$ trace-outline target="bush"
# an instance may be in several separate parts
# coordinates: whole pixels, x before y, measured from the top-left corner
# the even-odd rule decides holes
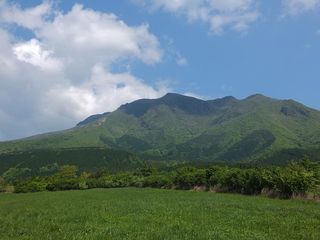
[[[310,193],[319,196],[320,192],[320,164],[314,163],[304,159],[301,163],[292,163],[285,167],[245,168],[213,166],[207,169],[200,169],[193,167],[182,167],[170,172],[160,172],[154,168],[146,166],[135,172],[131,172],[119,173],[111,175],[104,169],[94,173],[88,173],[84,172],[77,176],[77,166],[67,165],[61,166],[56,174],[49,176],[44,176],[25,179],[30,173],[29,169],[15,168],[9,169],[0,180],[0,191],[6,191],[7,185],[14,181],[15,188],[15,192],[33,192],[46,190],[52,191],[78,189],[99,188],[132,187],[145,187],[164,188],[191,189],[200,187],[201,189],[212,188],[222,192],[230,192],[253,195],[260,194],[283,198],[291,198],[295,196],[305,196]]]
[[[47,185],[46,188],[49,191],[68,190],[75,190],[80,189],[79,180],[77,179],[59,179]]]
[[[3,178],[1,176],[0,178],[0,193],[3,192],[7,191],[6,190],[6,184]]]
[[[17,193],[37,192],[45,191],[46,189],[47,184],[43,181],[38,178],[39,179],[33,179],[26,181],[17,183],[14,187],[14,192]]]
[[[144,182],[143,186],[145,187],[162,188],[170,188],[173,186],[173,182],[172,177],[167,174],[158,174],[156,175],[152,175],[145,178],[144,177]]]
[[[228,171],[225,178],[224,177],[223,185],[227,188],[229,192],[242,193],[243,193],[246,180],[243,171],[239,169],[233,169]]]
[[[27,168],[10,168],[2,175],[3,179],[8,183],[12,184],[16,183],[20,181],[23,181],[28,178],[31,177],[31,169]]]
[[[285,169],[278,169],[278,170],[275,175],[274,180],[275,188],[279,193],[281,198],[290,198],[295,195],[304,195],[310,190],[315,189],[316,185],[316,180],[313,172],[311,171],[307,171],[305,168],[301,167],[295,167],[297,166],[293,167],[295,168],[289,167]]]
[[[221,167],[213,166],[215,167],[210,167],[210,168],[206,170],[206,180],[208,187],[213,187],[217,185],[221,185],[225,183],[225,178],[227,174],[228,170],[229,171],[227,167]]]
[[[264,184],[262,176],[260,171],[256,169],[246,169],[248,170],[244,170],[244,180],[245,178],[244,185],[241,193],[253,195],[254,194],[260,194],[263,188],[264,188]]]
[[[52,164],[49,164],[45,166],[41,167],[40,167],[39,171],[40,175],[46,176],[49,175],[56,173],[59,169],[59,165],[56,163]]]
[[[193,167],[184,167],[176,170],[176,173],[173,182],[176,186],[177,188],[182,189],[191,189],[196,186],[202,186],[207,184],[206,173],[206,171],[202,169],[197,169]]]

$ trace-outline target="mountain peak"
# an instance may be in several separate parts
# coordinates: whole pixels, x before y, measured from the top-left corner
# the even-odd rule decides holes
[[[266,96],[262,94],[256,93],[258,94],[254,94],[249,96],[243,100],[244,102],[249,101],[260,103],[263,102],[268,102],[276,100],[276,99],[271,98]]]
[[[205,101],[204,100],[191,96],[181,94],[177,93],[170,93],[170,92],[166,94],[162,97],[160,99],[168,100],[168,99],[172,100],[187,99],[191,100],[192,99],[201,101]]]
[[[226,96],[224,97],[219,99],[224,100],[229,100],[227,101],[232,100],[236,100],[238,99],[232,96]]]
[[[141,99],[128,104],[123,105],[119,108],[124,110],[128,113],[136,116],[137,117],[144,115],[148,110],[154,107],[161,105],[165,105],[171,108],[177,108],[189,114],[199,114],[201,115],[210,113],[210,105],[206,101],[192,97],[180,94],[174,93],[168,93],[161,98],[155,99]]]
[[[270,98],[265,96],[265,95],[258,93],[251,95],[244,99],[251,99],[266,98]]]
[[[169,92],[165,94],[162,98],[172,97],[183,96],[184,96],[184,95],[176,93]]]
[[[205,100],[199,99],[195,97],[182,95],[182,94],[170,92],[159,98],[155,99],[140,99],[120,106],[119,110],[123,111],[128,114],[133,115],[136,117],[140,117],[147,113],[149,110],[154,109],[156,110],[160,105],[165,106],[172,111],[179,110],[187,114],[202,116],[206,115],[217,114],[221,113],[231,108],[235,105],[239,103],[244,109],[251,108],[254,106],[258,106],[267,104],[271,104],[276,100],[268,97],[261,94],[255,94],[248,97],[242,100],[238,100],[238,99],[232,96],[228,96],[211,100]],[[283,100],[284,103],[286,103],[282,110],[282,114],[292,115],[294,111],[295,112],[302,112],[302,110],[294,110],[293,108],[289,103],[293,100]],[[105,116],[106,112],[105,114],[99,114],[91,116],[78,124],[77,126],[82,126],[97,120]]]

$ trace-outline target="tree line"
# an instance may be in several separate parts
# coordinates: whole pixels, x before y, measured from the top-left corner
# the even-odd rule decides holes
[[[64,165],[52,164],[41,168],[39,176],[30,176],[31,170],[27,168],[11,168],[0,177],[0,191],[12,191],[16,193],[36,192],[43,191],[81,190],[95,188],[146,187],[170,189],[197,190],[254,195],[262,195],[287,199],[295,197],[308,198],[306,197],[320,198],[320,164],[307,159],[297,162],[293,162],[283,167],[276,166],[262,167],[252,167],[246,168],[227,166],[213,166],[205,168],[198,168],[191,166],[186,166],[164,171],[146,164],[145,166],[133,171],[110,174],[108,170],[103,168],[94,172],[80,172],[76,166],[72,165]]]

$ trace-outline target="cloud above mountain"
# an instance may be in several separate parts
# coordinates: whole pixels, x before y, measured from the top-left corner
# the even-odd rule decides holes
[[[127,71],[113,72],[112,68],[114,64],[129,64],[133,61],[138,61],[151,65],[161,62],[163,53],[157,37],[150,32],[148,25],[129,26],[115,15],[111,13],[104,13],[86,8],[76,3],[69,12],[61,12],[54,8],[48,1],[32,8],[24,9],[18,6],[2,1],[0,5],[0,98],[0,126],[7,126],[0,129],[0,139],[16,138],[50,130],[56,130],[72,126],[81,119],[97,112],[112,111],[121,104],[143,97],[154,98],[163,94],[168,90],[165,85],[150,86]],[[11,30],[16,28],[23,28],[32,33],[31,39],[18,38]]]
[[[275,81],[286,82],[285,78],[299,81],[300,73],[304,69],[304,79],[309,73],[310,87],[317,83],[317,69],[313,69],[319,55],[316,47],[307,52],[299,53],[295,45],[309,46],[319,39],[302,39],[299,28],[304,29],[303,24],[292,24],[288,22],[293,18],[300,18],[313,33],[319,29],[316,12],[320,9],[320,0],[282,0],[270,3],[259,0],[154,0],[108,1],[87,1],[85,6],[72,1],[61,1],[45,0],[36,5],[34,1],[0,0],[0,140],[17,138],[71,127],[88,115],[114,110],[122,104],[141,98],[156,98],[172,90],[193,95],[218,96],[225,94],[225,89],[218,86],[234,86],[227,93],[237,96],[241,96],[268,88]],[[300,62],[287,61],[287,52],[294,54]],[[288,47],[288,51],[283,51],[289,39],[294,39]],[[281,15],[288,17],[286,21],[278,21]],[[157,83],[156,79],[168,79]],[[255,28],[255,33],[251,35],[243,33],[251,33]],[[290,37],[289,32],[293,32],[294,37]],[[267,72],[265,65],[271,68]],[[269,26],[275,29],[270,32]],[[277,44],[272,44],[274,38]],[[283,71],[289,68],[293,71]],[[299,87],[297,94],[301,92]]]

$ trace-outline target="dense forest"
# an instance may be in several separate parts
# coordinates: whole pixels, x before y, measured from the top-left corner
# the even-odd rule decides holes
[[[0,191],[20,193],[44,191],[54,191],[78,189],[105,188],[136,187],[146,187],[172,189],[195,190],[221,192],[237,193],[251,195],[262,195],[287,199],[296,197],[303,198],[319,198],[320,194],[320,164],[306,159],[297,162],[293,162],[285,166],[252,167],[244,166],[222,166],[216,165],[209,167],[182,166],[164,170],[160,170],[153,166],[146,164],[142,167],[138,168],[134,171],[111,173],[106,168],[102,168],[94,172],[81,172],[76,165],[66,165],[50,164],[39,169],[39,173],[36,177],[29,168],[11,168],[1,175],[0,182]]]

